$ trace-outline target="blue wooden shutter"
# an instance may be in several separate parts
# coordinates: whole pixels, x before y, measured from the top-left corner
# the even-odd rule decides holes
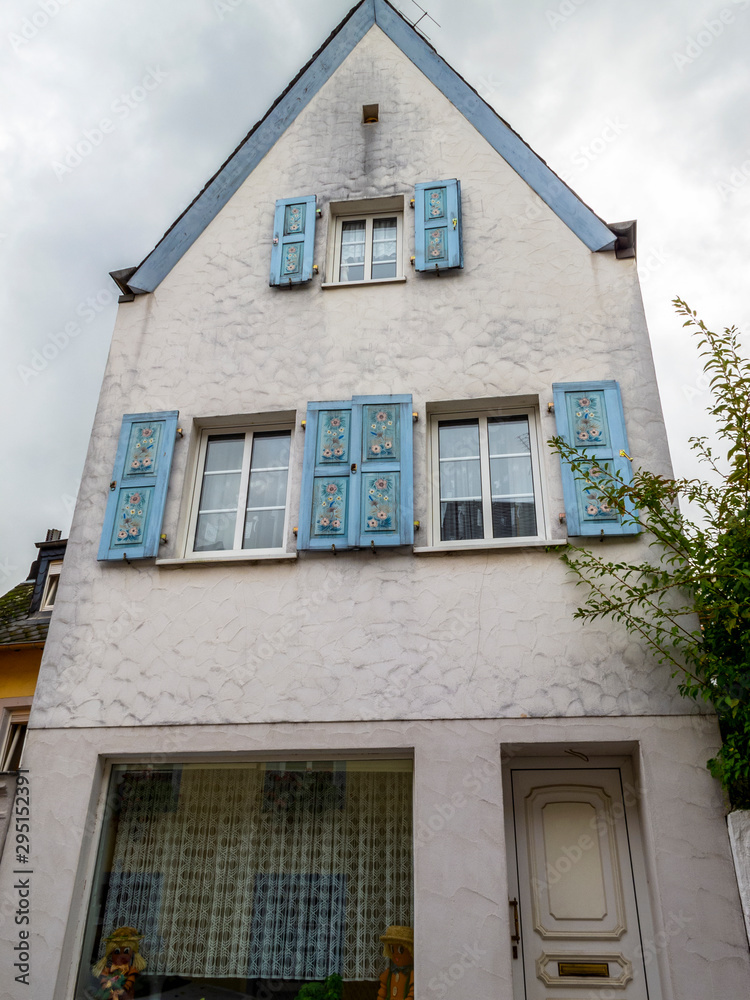
[[[298,549],[317,549],[346,548],[349,544],[350,497],[351,466],[360,460],[354,453],[352,433],[352,401],[309,402],[306,421],[300,520],[298,531]]]
[[[352,504],[358,512],[358,519],[352,518],[352,525],[359,530],[353,533],[353,545],[370,547],[373,542],[375,547],[413,544],[413,458],[412,397],[408,394],[381,396],[354,396],[353,426],[361,445],[359,473],[352,484]]]
[[[284,287],[309,281],[312,277],[316,215],[316,195],[277,200],[275,209],[270,279],[270,285]]]
[[[155,557],[158,553],[160,535],[177,426],[178,411],[163,411],[151,413],[127,414],[123,417],[98,556],[99,561],[119,561]]]
[[[619,385],[614,380],[597,382],[557,383],[552,386],[558,435],[581,452],[581,456],[590,458],[586,468],[597,467],[621,477],[627,484],[633,480],[629,459],[620,456],[620,451],[629,452],[623,409]],[[623,517],[603,503],[595,487],[587,483],[563,461],[562,474],[568,534],[572,536],[587,536],[637,534],[640,529],[631,519],[637,513],[630,508]]]
[[[463,267],[460,181],[454,179],[429,183],[418,183],[415,188],[415,270],[420,271],[432,271]]]
[[[350,401],[308,403],[298,545],[299,549],[335,549],[392,546],[413,544],[413,456],[411,395],[357,396]]]

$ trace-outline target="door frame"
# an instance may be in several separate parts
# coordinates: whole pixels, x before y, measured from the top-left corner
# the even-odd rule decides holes
[[[665,1000],[659,973],[660,961],[653,944],[657,939],[653,920],[654,907],[647,872],[641,821],[638,806],[643,794],[639,795],[632,757],[628,755],[607,755],[601,753],[601,743],[594,747],[576,743],[569,750],[536,755],[533,746],[528,747],[526,756],[519,755],[517,743],[512,748],[512,753],[503,758],[503,802],[507,858],[508,902],[513,899],[519,900],[519,886],[516,837],[511,772],[515,770],[590,770],[600,768],[619,768],[622,776],[624,816],[630,855],[647,990],[649,1000]],[[519,941],[518,959],[511,958],[513,990],[513,1000],[526,1000],[525,973],[522,948]],[[509,935],[514,933],[514,919],[509,906],[510,926]],[[520,934],[523,938],[523,917],[519,907]],[[511,943],[509,938],[504,944],[511,949]]]

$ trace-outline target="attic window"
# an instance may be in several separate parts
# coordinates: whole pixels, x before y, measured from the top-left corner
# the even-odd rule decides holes
[[[362,121],[365,124],[369,124],[378,123],[379,119],[379,104],[368,104],[363,106],[362,110],[363,114]]]
[[[62,560],[50,561],[44,590],[40,610],[45,611],[51,610],[54,606],[59,582],[62,564]]]

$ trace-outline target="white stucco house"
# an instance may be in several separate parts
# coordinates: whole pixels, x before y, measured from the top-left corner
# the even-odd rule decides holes
[[[675,683],[634,638],[612,623],[583,626],[572,617],[580,597],[558,555],[568,540],[632,558],[646,546],[622,518],[567,474],[546,441],[559,431],[606,467],[627,468],[627,458],[669,474],[669,455],[636,270],[634,224],[608,225],[577,197],[386,0],[361,0],[141,264],[114,274],[123,294],[31,717],[26,755],[32,805],[31,874],[7,850],[0,876],[2,899],[16,900],[18,879],[30,880],[29,937],[4,913],[4,997],[67,1000],[100,996],[99,959],[111,960],[111,933],[127,927],[146,966],[133,979],[136,997],[293,999],[304,983],[342,975],[344,1000],[375,1000],[385,963],[380,937],[390,925],[414,928],[414,966],[388,982],[389,995],[478,1000],[737,1000],[750,994],[750,960],[719,787],[704,768],[720,742],[715,718],[680,697]],[[23,980],[23,954],[30,954],[31,989]]]

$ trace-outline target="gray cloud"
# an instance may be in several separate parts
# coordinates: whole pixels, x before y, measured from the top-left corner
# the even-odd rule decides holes
[[[4,111],[0,127],[0,349],[4,358],[0,382],[6,425],[4,482],[12,500],[0,534],[0,591],[21,579],[47,526],[69,529],[72,497],[79,481],[114,320],[115,289],[106,272],[140,261],[351,6],[348,0],[330,0],[306,7],[290,0],[132,0],[126,7],[114,0],[7,0],[0,10],[0,88]],[[685,438],[707,430],[697,353],[668,306],[675,292],[686,296],[715,326],[750,320],[743,293],[749,237],[744,223],[750,204],[750,144],[745,127],[749,74],[746,56],[750,1],[549,0],[497,4],[496,0],[425,0],[440,27],[423,22],[434,46],[606,221],[638,217],[640,269],[676,469],[682,473],[695,471]],[[92,149],[77,162],[65,153],[88,134]],[[622,125],[614,138],[600,141],[608,119]],[[418,14],[411,0],[398,0],[406,15]],[[37,355],[39,371],[22,378]]]

